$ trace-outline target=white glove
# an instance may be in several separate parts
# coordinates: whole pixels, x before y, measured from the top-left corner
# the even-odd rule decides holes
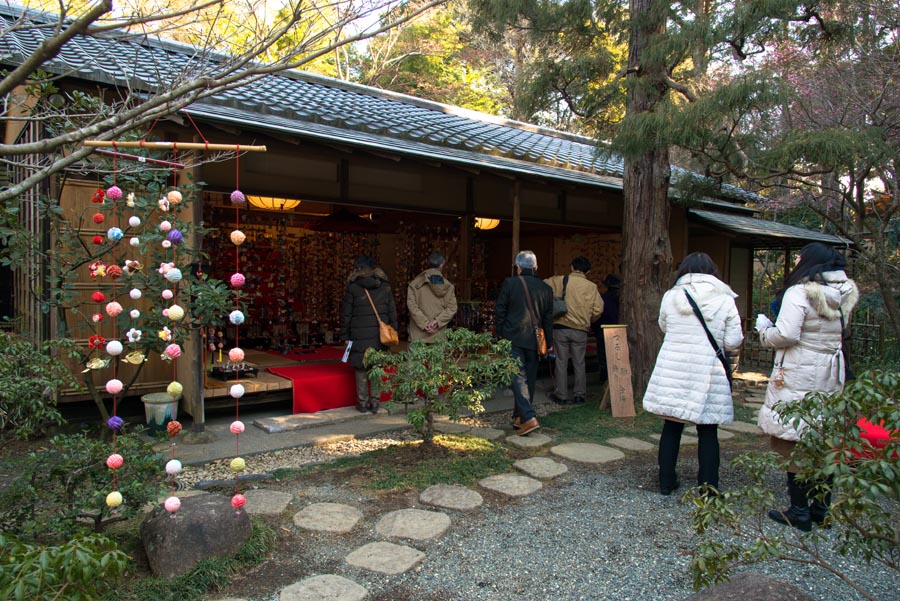
[[[772,321],[764,314],[758,314],[756,321],[755,329],[759,332],[765,329],[774,325]]]

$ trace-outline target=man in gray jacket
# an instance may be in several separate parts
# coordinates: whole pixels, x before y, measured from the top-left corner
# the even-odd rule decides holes
[[[407,306],[410,314],[409,329],[410,341],[421,340],[430,341],[450,323],[457,313],[457,302],[453,284],[446,280],[441,273],[446,259],[440,252],[432,252],[428,259],[429,267],[409,283],[407,294]]]

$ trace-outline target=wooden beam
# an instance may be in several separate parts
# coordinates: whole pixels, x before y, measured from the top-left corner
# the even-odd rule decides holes
[[[136,149],[140,148],[154,150],[202,150],[225,151],[266,152],[266,146],[252,145],[215,144],[209,143],[191,143],[143,141],[115,141],[85,140],[84,146],[96,148],[129,148]]]

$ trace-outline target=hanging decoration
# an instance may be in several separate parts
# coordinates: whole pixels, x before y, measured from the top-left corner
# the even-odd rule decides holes
[[[244,425],[240,420],[240,400],[245,391],[243,386],[237,382],[243,372],[245,355],[240,346],[240,327],[246,319],[240,308],[240,303],[244,278],[241,272],[241,255],[240,250],[245,238],[240,229],[240,213],[247,200],[239,186],[239,156],[235,168],[235,189],[229,197],[234,208],[235,226],[229,237],[234,247],[234,273],[230,280],[235,290],[235,308],[229,315],[229,321],[234,327],[235,346],[229,350],[228,356],[233,368],[235,380],[229,391],[235,403],[235,418],[230,427],[230,431],[235,437],[235,456],[230,463],[230,468],[235,475],[235,487],[231,502],[236,514],[240,513],[247,500],[240,492],[240,476],[246,467],[246,462],[240,455],[240,435],[244,430]]]

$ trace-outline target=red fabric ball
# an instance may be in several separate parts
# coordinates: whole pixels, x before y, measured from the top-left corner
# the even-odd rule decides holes
[[[106,270],[106,275],[113,279],[117,279],[122,276],[123,273],[122,268],[117,265],[109,265]]]
[[[105,297],[104,293],[103,293],[99,291],[93,293],[91,297],[92,299],[95,303],[101,303],[105,301]]]
[[[105,218],[103,214],[99,213],[95,213],[93,216],[93,220],[96,224],[100,224],[104,222]]]
[[[177,436],[182,430],[182,426],[179,421],[172,420],[167,425],[167,432],[170,437]]]
[[[93,237],[93,243],[96,245],[100,245],[103,243],[103,239],[101,235],[97,235]]]

